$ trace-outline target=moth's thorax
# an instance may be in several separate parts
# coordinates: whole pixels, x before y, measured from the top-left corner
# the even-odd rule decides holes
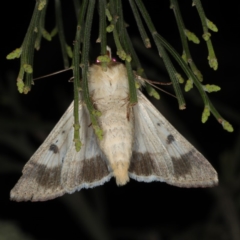
[[[101,65],[96,64],[90,67],[89,74],[89,89],[91,98],[96,109],[100,111],[102,115],[98,118],[98,122],[103,132],[103,139],[99,143],[100,148],[106,156],[112,169],[118,185],[124,185],[129,179],[128,172],[130,161],[132,154],[133,139],[134,133],[133,134],[134,129],[133,122],[134,122],[132,109],[129,104],[129,89],[126,69],[123,64],[118,63],[114,63],[106,69],[108,70],[103,72]]]
[[[129,88],[127,75],[125,66],[123,64],[113,62],[107,69],[107,71],[103,71],[101,65],[99,64],[93,64],[89,69],[89,90],[91,97],[95,100],[102,99],[106,98],[108,100],[109,98],[118,99],[123,99],[128,97],[129,93]]]

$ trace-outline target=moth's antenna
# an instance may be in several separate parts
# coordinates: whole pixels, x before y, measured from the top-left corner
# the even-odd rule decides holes
[[[153,84],[149,82],[148,83],[148,84],[161,91],[177,99],[178,98],[174,95],[166,91],[161,88],[156,86]],[[169,84],[162,84],[165,85],[171,85]]]
[[[162,82],[154,81],[146,79],[143,79],[150,84],[150,83],[158,85],[172,85],[172,82],[165,82],[167,83]]]
[[[155,85],[154,84],[166,85],[171,85],[171,83],[169,84],[170,83],[163,84],[165,83],[162,84],[158,82],[154,82],[154,83],[153,85],[153,82],[149,80],[146,80],[147,83],[157,89],[173,97],[177,99],[178,98],[174,95],[166,91],[159,87],[158,87]]]
[[[154,81],[143,78],[139,76],[136,77],[140,80],[139,78],[142,78],[140,79],[146,82],[150,85],[163,92],[175,98],[177,98],[176,96],[166,91],[161,88],[156,86],[156,84],[161,85],[171,85],[172,83],[170,82],[166,83]],[[62,70],[49,74],[36,78],[33,79],[33,81],[34,81],[48,77],[59,74],[63,72],[65,72],[70,70],[73,68],[70,68]],[[108,55],[111,57],[111,48],[107,46]],[[72,81],[72,77],[69,81],[70,82]]]
[[[140,76],[136,75],[136,78],[141,82],[143,83],[140,84],[144,84],[143,82],[145,82],[157,89],[175,98],[177,98],[176,96],[166,91],[161,88],[156,86],[156,84],[161,85],[172,85],[172,82],[162,83],[164,82],[158,82],[150,80],[143,78]]]
[[[60,73],[68,71],[72,69],[73,68],[70,68],[62,70],[49,74],[36,78],[33,79],[33,81],[48,77],[59,74]]]

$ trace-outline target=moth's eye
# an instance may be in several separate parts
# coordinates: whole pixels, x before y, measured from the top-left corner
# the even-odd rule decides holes
[[[112,62],[116,62],[118,61],[114,58],[112,58],[111,60]],[[96,58],[96,63],[100,63],[101,61],[97,59]]]

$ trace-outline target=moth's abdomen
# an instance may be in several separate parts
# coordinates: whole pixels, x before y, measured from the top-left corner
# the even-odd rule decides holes
[[[103,131],[103,139],[99,143],[101,149],[107,157],[110,166],[116,179],[117,185],[122,185],[126,184],[129,180],[128,171],[132,154],[133,136],[134,136],[133,131],[134,128],[133,123],[133,116],[132,111],[128,113],[126,112],[130,111],[127,106],[118,106],[114,105],[116,106],[104,112],[102,112],[102,116],[98,119],[100,127]],[[128,118],[127,113],[129,116]]]
[[[95,64],[90,67],[89,72],[89,91],[95,108],[101,112],[101,115],[98,119],[99,125],[103,131],[103,139],[99,143],[100,148],[106,156],[110,166],[116,179],[117,185],[125,185],[129,180],[128,171],[132,154],[133,136],[133,114],[132,109],[129,105],[129,88],[127,75],[125,66],[120,63],[115,63],[113,62],[108,66],[107,71],[103,71],[101,65]]]

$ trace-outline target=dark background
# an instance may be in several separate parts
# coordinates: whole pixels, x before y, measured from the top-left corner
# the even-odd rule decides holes
[[[221,92],[209,94],[211,100],[222,116],[232,124],[235,130],[232,134],[225,131],[212,115],[205,124],[200,123],[204,103],[196,90],[186,93],[187,109],[183,111],[178,110],[177,100],[161,92],[161,101],[153,101],[166,118],[198,149],[202,152],[219,173],[219,186],[211,189],[183,189],[156,182],[147,184],[132,181],[123,187],[117,187],[114,180],[100,187],[61,197],[47,202],[35,203],[18,203],[9,201],[9,193],[21,175],[23,166],[46,137],[73,99],[73,86],[68,81],[72,71],[37,81],[28,95],[22,95],[17,92],[15,83],[19,69],[19,60],[6,60],[6,55],[21,45],[30,21],[35,2],[34,0],[27,1],[5,1],[1,5],[0,84],[0,104],[1,108],[0,125],[0,239],[91,239],[95,240],[122,239],[152,240],[165,239],[223,239],[240,240],[239,224],[240,188],[240,144],[239,123],[240,119],[239,108],[239,59],[240,3],[236,1],[202,1],[206,16],[218,26],[219,33],[212,33],[212,41],[220,66],[216,72],[208,67],[206,43],[201,39],[200,45],[189,43],[193,58],[204,77],[204,83],[215,84],[222,87]],[[129,24],[128,30],[149,79],[169,82],[169,79],[152,41],[153,48],[147,51],[141,42],[128,1],[123,1],[125,21]],[[160,1],[152,0],[144,2],[159,33],[163,36],[181,53],[181,44],[173,13],[169,6],[169,1]],[[50,43],[43,39],[40,51],[35,53],[34,66],[34,78],[63,69],[63,64],[57,35]],[[202,32],[201,24],[196,9],[191,6],[192,1],[179,1],[186,27],[201,38]],[[72,1],[61,1],[63,6],[63,16],[65,32],[68,44],[72,44],[75,33],[76,19]],[[99,48],[95,42],[98,35],[98,15],[96,10],[92,35],[91,60],[95,61]],[[54,5],[50,0],[45,27],[50,32],[55,25]],[[172,93],[172,87],[162,87]]]

